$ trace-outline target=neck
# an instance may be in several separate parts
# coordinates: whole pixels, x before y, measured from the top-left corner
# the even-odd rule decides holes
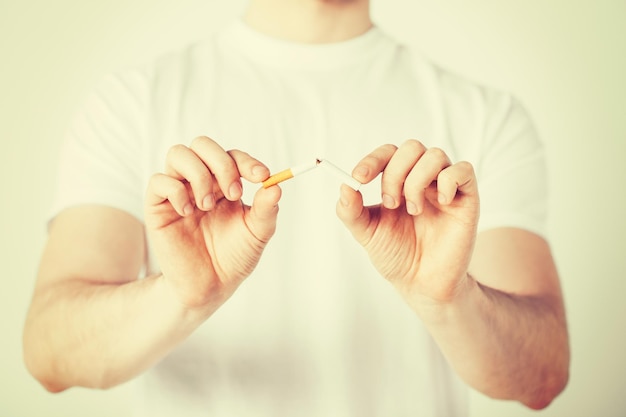
[[[338,42],[350,39],[362,34],[372,27],[369,11],[369,0],[251,0],[244,16],[244,21],[252,28],[270,36],[296,42],[307,43],[323,43]]]

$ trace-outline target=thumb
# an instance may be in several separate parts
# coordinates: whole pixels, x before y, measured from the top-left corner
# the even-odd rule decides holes
[[[259,240],[266,243],[274,234],[276,227],[277,215],[279,210],[278,203],[282,194],[281,188],[276,186],[266,188],[260,188],[256,193],[253,200],[252,205],[246,216],[246,223],[251,233]]]
[[[342,183],[340,191],[340,198],[336,206],[336,211],[337,215],[354,237],[361,245],[365,245],[369,239],[370,234],[369,227],[371,218],[369,209],[363,205],[363,201],[362,194],[346,185]]]

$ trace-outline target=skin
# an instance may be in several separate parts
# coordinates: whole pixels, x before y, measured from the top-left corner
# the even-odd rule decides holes
[[[53,221],[40,264],[36,286],[24,330],[24,359],[31,373],[51,392],[59,392],[73,386],[108,388],[131,379],[158,362],[225,303],[255,267],[275,230],[281,191],[279,187],[259,188],[250,207],[241,203],[241,178],[257,184],[269,176],[269,170],[262,162],[240,150],[225,150],[211,138],[199,137],[188,146],[176,145],[168,152],[165,171],[152,176],[145,198],[145,225],[123,211],[103,206],[79,206],[62,211]],[[480,209],[476,179],[471,163],[451,161],[443,150],[425,147],[415,139],[398,146],[382,145],[358,162],[351,175],[364,184],[381,178],[381,204],[365,207],[360,193],[342,185],[336,213],[370,257],[376,267],[425,324],[448,360],[468,385],[494,398],[517,400],[534,409],[544,408],[563,390],[568,380],[569,346],[559,278],[546,240],[529,232],[509,227],[476,233]],[[277,37],[306,42],[331,42],[357,36],[371,26],[367,1],[252,0],[244,19],[253,27]],[[146,257],[146,233],[152,240],[162,274],[135,280]],[[271,17],[272,29],[267,29],[267,12],[278,6],[287,12]],[[304,23],[293,27],[293,18]]]
[[[372,25],[369,13],[369,6],[368,1],[354,0],[297,0],[293,1],[277,0],[251,0],[243,19],[251,26],[259,31],[275,37],[291,41],[305,43],[325,43],[343,41],[354,37],[366,32]],[[280,9],[280,13],[275,12]]]
[[[380,205],[364,208],[361,194],[343,185],[336,213],[367,252],[381,275],[390,281],[425,324],[444,354],[461,377],[474,388],[495,398],[517,400],[534,409],[545,408],[564,387],[567,381],[569,358],[567,331],[558,275],[547,243],[538,236],[520,229],[502,228],[477,234],[479,200],[476,177],[469,162],[452,163],[442,150],[435,148],[427,149],[418,141],[410,140],[399,146],[385,145],[375,150],[359,162],[352,174],[360,182],[369,183],[382,173],[382,201]]]

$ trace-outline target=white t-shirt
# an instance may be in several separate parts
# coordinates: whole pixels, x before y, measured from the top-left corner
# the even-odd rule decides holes
[[[542,146],[525,111],[508,95],[488,90],[438,68],[412,49],[402,46],[376,28],[350,41],[324,45],[301,45],[271,38],[255,32],[239,21],[204,41],[159,59],[150,66],[112,76],[99,86],[80,112],[70,130],[61,156],[59,190],[51,214],[73,205],[94,203],[117,207],[142,219],[143,198],[150,175],[163,169],[167,150],[176,143],[189,144],[194,137],[206,134],[227,149],[242,149],[264,162],[275,172],[322,156],[349,172],[364,155],[384,143],[400,144],[410,137],[445,150],[453,161],[468,160],[474,164],[479,180],[481,203],[480,230],[502,226],[524,228],[543,235],[546,203],[545,170]],[[466,389],[453,373],[419,320],[388,283],[375,272],[362,248],[355,242],[334,214],[340,183],[319,168],[284,183],[277,230],[254,273],[241,285],[236,294],[183,344],[137,381],[141,388],[136,415],[149,417],[250,416],[260,417],[297,416],[466,416]],[[380,201],[378,183],[362,187],[367,203]],[[258,185],[244,183],[244,201],[249,202]],[[148,274],[159,269],[152,254],[147,265]]]

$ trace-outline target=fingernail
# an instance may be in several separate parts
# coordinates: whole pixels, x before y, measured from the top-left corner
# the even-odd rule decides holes
[[[343,184],[340,189],[340,197],[339,201],[342,206],[344,207],[348,207],[349,205],[349,201],[345,195],[346,192],[344,188],[346,187]]]
[[[387,208],[394,208],[395,206],[395,200],[391,196],[387,194],[383,194],[382,197],[383,206]]]
[[[365,166],[360,166],[354,171],[354,175],[363,179],[366,178],[369,174],[369,168]]]
[[[260,177],[266,173],[266,168],[260,165],[256,165],[252,167],[251,172],[254,177]]]
[[[445,195],[442,193],[438,193],[438,200],[439,204],[445,204],[447,203],[447,199]]]
[[[194,209],[192,204],[190,203],[188,203],[184,206],[183,211],[183,216],[188,216],[192,214]]]
[[[214,196],[212,193],[204,197],[202,202],[202,206],[205,210],[209,210],[213,208],[215,204],[215,201]]]
[[[418,212],[416,204],[410,201],[406,201],[406,206],[408,214],[413,215],[419,214],[418,213]]]
[[[229,188],[229,195],[231,199],[235,199],[240,197],[242,193],[242,187],[240,183],[236,181],[231,184]]]

